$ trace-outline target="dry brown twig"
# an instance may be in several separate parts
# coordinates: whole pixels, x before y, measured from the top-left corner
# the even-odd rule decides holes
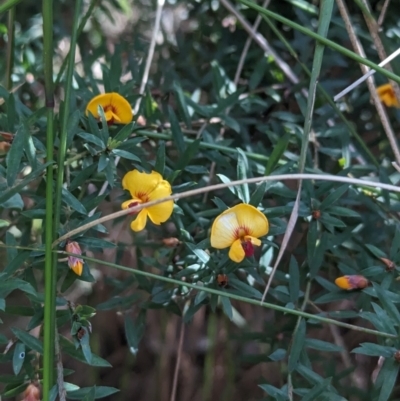
[[[400,151],[397,143],[396,138],[385,109],[380,100],[377,94],[373,76],[369,76],[367,80],[368,89],[369,89],[371,97],[391,146],[395,159],[397,165],[400,166]],[[346,5],[344,0],[337,0],[337,4],[341,15],[343,19],[354,51],[362,57],[366,58],[365,53],[360,41],[357,37]],[[363,74],[367,74],[370,70],[366,65],[359,64]]]

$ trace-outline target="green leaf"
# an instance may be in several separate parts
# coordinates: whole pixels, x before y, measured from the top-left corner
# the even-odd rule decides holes
[[[222,308],[226,316],[231,320],[233,319],[233,315],[232,306],[229,298],[224,296],[221,296],[220,298],[222,306]]]
[[[94,162],[83,169],[79,171],[79,172],[71,182],[69,188],[68,188],[70,192],[71,192],[78,188],[78,187],[83,185],[95,172],[97,168],[97,166]]]
[[[296,333],[294,335],[290,349],[290,352],[288,360],[288,369],[290,373],[293,372],[297,365],[300,355],[305,343],[306,333],[306,324],[304,320],[305,319],[301,319],[298,326]]]
[[[120,390],[117,389],[112,387],[102,386],[95,386],[95,399],[98,399],[107,397],[120,391]],[[67,397],[68,399],[77,400],[81,400],[85,397],[91,392],[93,387],[86,387],[75,391],[71,391],[67,392]]]
[[[35,297],[37,296],[37,294],[35,290],[32,286],[32,285],[25,281],[21,279],[16,278],[12,278],[8,280],[0,280],[0,298],[6,298],[8,294],[17,289]]]
[[[4,273],[6,273],[9,275],[13,274],[17,270],[23,267],[24,266],[24,262],[28,259],[31,253],[30,251],[25,251],[21,252],[13,259],[8,263],[4,270]]]
[[[62,195],[63,201],[66,205],[71,207],[71,208],[79,213],[86,215],[87,215],[87,211],[86,209],[78,199],[70,193],[67,189],[63,188],[62,189]]]
[[[257,208],[262,201],[264,197],[267,185],[267,182],[263,182],[259,184],[256,189],[251,196],[249,202],[249,204]]]
[[[237,179],[240,180],[245,180],[247,177],[247,172],[249,168],[247,157],[243,151],[239,148],[237,148],[238,153],[237,172]],[[240,199],[245,203],[249,203],[250,199],[249,188],[247,183],[240,185],[236,187],[237,189],[237,193]]]
[[[287,352],[285,349],[278,348],[272,353],[267,357],[273,361],[280,361],[286,358]]]
[[[24,379],[22,384],[14,384],[10,386],[6,386],[5,390],[2,393],[2,397],[7,398],[15,397],[16,395],[20,394],[25,390],[28,385],[25,381]]]
[[[35,337],[25,331],[21,330],[17,328],[11,328],[11,330],[15,336],[16,337],[29,348],[41,354],[43,354],[43,347],[42,342]]]
[[[8,131],[13,132],[15,127],[16,121],[16,115],[15,98],[13,93],[9,93],[9,95],[7,99],[6,98],[7,113]]]
[[[141,162],[140,158],[134,154],[128,151],[120,149],[113,149],[111,153],[124,159],[130,160],[138,162]]]
[[[83,132],[79,132],[78,135],[80,137],[86,142],[91,143],[95,145],[101,149],[105,149],[106,148],[106,144],[97,136],[90,133]]]
[[[171,126],[171,130],[173,141],[178,151],[179,155],[183,154],[186,148],[186,147],[183,134],[180,125],[172,108],[168,106],[168,111],[169,119]]]
[[[371,356],[375,356],[379,357],[381,356],[387,358],[392,358],[397,349],[393,347],[383,346],[378,344],[372,343],[361,343],[359,347],[357,347],[350,352],[354,353]]]
[[[202,249],[196,248],[197,247],[193,244],[189,242],[185,242],[186,246],[201,260],[199,261],[204,262],[202,263],[207,264],[210,259],[210,255]]]
[[[81,114],[81,110],[75,110],[75,111],[71,113],[68,119],[67,126],[67,146],[66,144],[67,149],[70,148],[75,134],[77,133],[78,129],[78,125],[80,121]]]
[[[343,351],[343,348],[329,342],[324,341],[317,339],[306,338],[305,341],[305,345],[306,347],[321,351],[330,352],[338,352]]]
[[[298,264],[295,258],[292,256],[290,261],[289,270],[289,290],[290,298],[291,302],[296,305],[297,302],[299,297],[299,293],[300,289],[299,290],[300,282],[300,276],[299,271]]]
[[[161,141],[160,143],[159,141],[158,148],[156,158],[156,162],[154,168],[154,170],[160,174],[162,176],[164,175],[165,163],[166,156],[165,153],[165,142]]]
[[[96,392],[96,386],[93,386],[90,391],[86,394],[82,401],[91,401],[95,400]]]
[[[104,359],[92,353],[92,358],[90,363],[87,362],[83,354],[81,349],[76,349],[74,345],[68,340],[64,337],[60,335],[59,337],[60,341],[60,346],[62,347],[62,351],[74,358],[78,360],[91,366],[98,367],[111,367],[110,363]]]
[[[381,389],[379,394],[378,401],[388,401],[391,394],[396,383],[397,378],[400,366],[398,362],[393,359],[386,359],[383,364],[382,368],[379,373],[378,377],[376,381],[376,386],[381,385]]]
[[[91,364],[92,360],[92,354],[90,346],[90,337],[88,329],[84,327],[79,328],[85,332],[80,339],[80,343],[83,354],[88,364]]]
[[[130,136],[134,131],[133,127],[134,123],[132,122],[122,127],[112,140],[116,141],[118,144],[118,142],[122,142]]]
[[[315,401],[322,392],[329,386],[331,382],[331,378],[327,378],[322,381],[316,385],[311,389],[307,391],[307,394],[300,400],[303,401]]]
[[[17,375],[19,374],[23,365],[25,358],[25,344],[20,342],[17,342],[14,349],[12,365],[13,367],[14,374]]]
[[[394,260],[398,259],[398,255],[400,251],[400,229],[399,225],[396,225],[395,234],[394,238],[393,239],[389,254],[389,258],[390,260]]]
[[[377,258],[386,258],[387,256],[382,250],[373,245],[369,244],[365,244],[365,247]]]
[[[140,294],[135,293],[129,296],[123,296],[125,297],[117,296],[113,297],[104,302],[101,303],[96,306],[97,311],[98,310],[106,310],[117,309],[121,310],[130,308],[136,302],[141,298]]]
[[[188,106],[186,102],[184,94],[181,87],[179,83],[174,82],[174,87],[177,101],[177,105],[180,113],[185,123],[188,128],[191,128],[191,121],[190,116],[188,110]]]
[[[287,133],[282,137],[280,138],[274,147],[266,165],[264,175],[268,176],[269,175],[270,175],[278,164],[288,145],[290,137],[289,133]]]
[[[21,160],[24,152],[25,135],[26,136],[30,134],[24,124],[21,124],[18,128],[17,132],[15,133],[11,147],[6,157],[7,167],[6,175],[8,187],[13,187],[20,171]]]
[[[51,163],[47,163],[45,164],[40,166],[35,170],[28,175],[23,179],[19,181],[13,186],[6,190],[1,192],[0,195],[0,205],[22,190],[23,188],[27,187],[30,182],[34,180],[43,173],[43,171]]]
[[[349,184],[344,184],[336,189],[327,196],[321,203],[319,209],[322,211],[328,208],[338,201],[348,189],[349,188]]]
[[[125,327],[125,334],[128,344],[130,351],[134,354],[136,354],[138,350],[139,344],[144,334],[145,326],[145,313],[141,313],[138,318],[134,321],[129,315],[125,315],[125,319],[124,323]]]
[[[385,290],[375,283],[373,283],[373,288],[374,288],[379,299],[384,309],[388,314],[390,316],[394,319],[397,325],[400,325],[400,315],[399,311],[395,305],[391,302],[386,290]]]
[[[179,159],[175,167],[175,170],[183,170],[193,159],[198,153],[199,147],[200,147],[201,139],[199,139],[201,138],[197,139],[187,146],[185,150]]]

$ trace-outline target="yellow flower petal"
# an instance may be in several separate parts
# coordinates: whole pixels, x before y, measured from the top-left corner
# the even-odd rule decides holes
[[[245,241],[248,241],[252,243],[252,245],[256,246],[260,246],[261,244],[261,240],[257,238],[250,236],[246,235],[244,238]]]
[[[377,93],[381,101],[388,107],[395,107],[399,108],[400,106],[399,102],[398,102],[394,92],[393,88],[390,83],[388,83],[377,87]]]
[[[131,199],[126,201],[121,204],[121,208],[124,210],[129,208],[133,206],[130,206],[135,203],[139,204],[143,202],[142,201],[138,199]]]
[[[136,219],[131,222],[131,229],[136,232],[142,231],[145,228],[147,220],[147,214],[148,214],[146,209],[144,209],[140,211],[137,216]]]
[[[247,227],[249,231],[248,233],[250,236],[258,238],[267,234],[269,230],[269,226],[268,221],[266,217],[263,213],[253,206],[248,204],[239,204],[231,209],[236,213],[238,221],[240,227]]]
[[[137,170],[133,170],[124,175],[122,182],[122,187],[130,192],[133,198],[138,198],[145,202],[148,198],[150,194],[159,184],[163,180],[161,175],[154,171],[149,174],[147,173],[142,173]]]
[[[149,217],[153,223],[158,225],[168,220],[171,215],[173,211],[174,203],[173,201],[167,201],[162,203],[146,208],[148,212]],[[172,191],[170,184],[165,180],[161,180],[158,185],[149,195],[149,201],[160,199],[171,195]]]
[[[239,227],[237,216],[233,207],[223,212],[214,220],[211,230],[211,236],[210,238],[211,246],[217,249],[223,249],[231,246],[236,238],[235,233]]]
[[[107,93],[98,95],[91,99],[86,108],[86,114],[87,116],[90,112],[95,118],[99,118],[98,110],[98,106],[101,105],[104,109],[106,120],[114,122],[114,123],[127,124],[132,121],[133,117],[132,108],[127,100],[123,97],[117,93],[113,92],[114,93]]]
[[[83,271],[83,262],[80,260],[76,260],[74,264],[71,267],[71,268],[74,272],[76,274],[79,276],[81,276]]]
[[[239,263],[243,260],[245,256],[245,252],[242,246],[241,240],[239,239],[238,239],[233,242],[231,246],[228,254],[229,258],[235,262]]]

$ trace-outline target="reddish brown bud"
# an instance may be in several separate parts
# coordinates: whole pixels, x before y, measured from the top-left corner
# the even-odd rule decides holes
[[[394,262],[386,258],[380,258],[380,259],[386,266],[386,271],[393,271],[395,269],[395,265]]]
[[[23,394],[23,398],[22,401],[40,401],[40,392],[39,388],[35,385],[31,383],[28,386],[25,390]]]
[[[312,213],[312,217],[315,221],[316,220],[320,219],[321,215],[321,211],[319,210],[313,210]]]
[[[168,247],[175,247],[181,243],[178,238],[173,237],[169,237],[171,238],[166,238],[162,239],[162,242]]]
[[[11,144],[7,142],[3,141],[1,141],[0,144],[0,156],[7,154],[10,148],[11,148]]]
[[[228,284],[229,280],[227,275],[225,274],[218,274],[217,277],[217,282],[220,287],[226,287]]]
[[[74,256],[68,256],[68,264],[71,269],[79,276],[81,276],[83,271],[83,261],[81,258]],[[70,253],[75,253],[73,254],[81,255],[82,254],[81,249],[78,243],[74,241],[68,241],[66,245],[66,251]]]
[[[367,287],[369,284],[369,282],[364,276],[360,275],[348,275],[337,278],[335,281],[335,284],[342,289],[349,290],[359,289],[363,289]]]
[[[395,360],[400,363],[400,350],[397,350],[394,354],[394,356],[393,354]]]

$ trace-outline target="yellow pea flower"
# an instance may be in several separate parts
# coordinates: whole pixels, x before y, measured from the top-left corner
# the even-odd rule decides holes
[[[123,188],[129,191],[133,198],[122,203],[121,208],[125,209],[136,206],[141,203],[145,203],[166,197],[172,194],[172,190],[170,184],[158,173],[154,171],[150,173],[142,173],[135,169],[129,172],[123,177],[122,182]],[[144,229],[147,221],[147,216],[154,224],[159,225],[169,219],[173,211],[174,201],[165,201],[165,202],[152,206],[140,210],[136,218],[131,224],[131,229],[137,232]]]
[[[381,101],[388,107],[393,107],[400,108],[400,105],[395,95],[393,88],[390,83],[388,83],[377,87],[377,93]]]
[[[369,284],[369,282],[364,276],[360,275],[347,275],[339,277],[335,280],[335,284],[340,288],[346,290],[362,289],[366,288]]]
[[[269,230],[269,224],[265,215],[252,205],[242,203],[228,209],[215,218],[211,230],[211,246],[217,249],[224,249],[230,247],[229,254],[229,258],[235,262],[239,263],[246,257],[254,255],[254,246],[260,246],[261,242],[258,238],[267,234]]]
[[[79,276],[81,276],[83,271],[83,261],[81,258],[74,256],[68,256],[68,264],[71,269]],[[74,241],[68,241],[66,245],[66,251],[72,253],[76,254],[81,255],[81,249],[78,243]]]
[[[106,120],[109,125],[114,124],[127,124],[131,122],[133,118],[132,108],[128,101],[123,97],[117,93],[113,92],[98,95],[91,99],[86,108],[86,116],[90,113],[97,119],[101,118],[100,117],[98,111],[98,107],[100,104],[103,108]]]

